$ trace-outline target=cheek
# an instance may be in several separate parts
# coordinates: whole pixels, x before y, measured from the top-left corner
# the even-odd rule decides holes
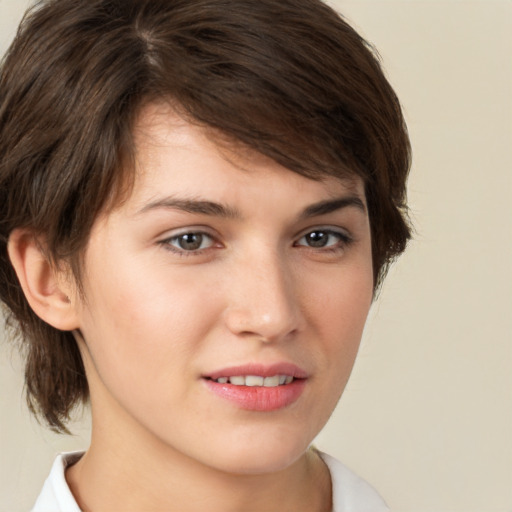
[[[336,333],[340,334],[340,339],[349,341],[361,333],[373,298],[373,282],[371,266],[366,261],[361,264],[341,267],[334,272],[327,272],[323,275],[317,272],[316,276],[312,274],[308,281],[304,283],[304,295],[311,322],[317,323],[319,328],[325,331],[326,338],[332,339],[336,337]]]
[[[100,273],[98,267],[91,267],[91,282],[98,283],[88,291],[89,300],[84,314],[83,331],[95,369],[103,382],[114,391],[139,393],[142,389],[141,383],[148,379],[144,387],[151,381],[161,388],[168,389],[171,377],[178,369],[191,368],[191,362],[207,332],[215,313],[212,309],[216,301],[206,301],[192,281],[170,273],[168,269],[147,265],[136,267],[128,262],[124,265],[119,258],[115,270],[102,265]]]
[[[372,302],[373,294],[373,283],[371,266],[367,264],[339,270],[338,275],[332,275],[324,281],[324,286],[317,286],[318,293],[314,294],[309,294],[308,317],[309,324],[314,326],[318,335],[319,342],[317,350],[321,352],[320,357],[324,358],[326,367],[330,376],[328,380],[335,389],[343,389],[350,374],[359,346],[367,316]]]

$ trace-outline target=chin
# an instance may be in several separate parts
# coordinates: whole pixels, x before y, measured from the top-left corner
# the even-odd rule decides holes
[[[227,444],[221,454],[212,455],[212,465],[225,472],[230,473],[250,475],[279,472],[287,468],[297,461],[307,450],[311,441],[310,439],[294,439],[289,437],[285,439],[281,436],[269,436],[266,439],[258,436],[251,437],[241,442],[231,442]]]

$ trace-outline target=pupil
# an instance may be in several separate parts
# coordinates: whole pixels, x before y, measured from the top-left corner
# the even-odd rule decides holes
[[[322,232],[313,232],[309,234],[308,233],[307,238],[308,242],[310,246],[315,247],[323,247],[326,245],[328,238],[326,233]]]
[[[200,248],[202,243],[203,236],[200,234],[196,234],[191,233],[183,235],[179,238],[179,244],[182,249],[189,250],[196,250]]]

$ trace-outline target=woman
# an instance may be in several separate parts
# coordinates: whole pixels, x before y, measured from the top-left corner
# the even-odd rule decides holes
[[[378,494],[339,462],[309,446],[329,417],[349,378],[370,304],[389,262],[403,250],[410,234],[405,217],[405,182],[409,166],[409,141],[398,101],[365,41],[332,10],[317,0],[254,1],[191,0],[56,0],[40,2],[26,17],[4,63],[0,85],[1,294],[27,350],[26,381],[29,406],[53,428],[63,432],[72,407],[89,399],[92,413],[92,441],[87,452],[59,456],[33,510],[135,510],[376,511],[387,509]]]

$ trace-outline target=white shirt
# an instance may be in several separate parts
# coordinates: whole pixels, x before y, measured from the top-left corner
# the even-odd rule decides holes
[[[330,470],[332,485],[333,512],[389,512],[388,508],[376,491],[366,482],[356,475],[340,462],[329,455],[318,452]],[[65,469],[80,459],[84,452],[73,452],[59,455],[56,459],[49,475],[45,482],[42,490],[31,512],[81,512],[67,484],[65,477]]]

